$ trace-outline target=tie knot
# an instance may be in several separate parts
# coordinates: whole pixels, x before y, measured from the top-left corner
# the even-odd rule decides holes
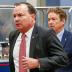
[[[26,36],[26,34],[22,34],[21,38],[25,38]]]

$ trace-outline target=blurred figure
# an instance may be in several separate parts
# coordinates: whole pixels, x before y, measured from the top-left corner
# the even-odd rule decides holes
[[[8,43],[1,43],[2,47],[2,57],[3,59],[7,59],[8,61],[9,57],[9,47]]]
[[[60,42],[56,36],[54,31],[52,30],[45,29],[40,27],[36,25],[36,10],[31,4],[23,2],[19,3],[16,3],[14,8],[13,13],[15,25],[17,30],[13,32],[10,33],[9,40],[10,45],[9,58],[10,72],[54,72],[55,70],[56,69],[66,65],[68,60],[68,59],[64,51]],[[24,49],[26,50],[23,50]],[[24,51],[26,52],[23,52]]]
[[[61,42],[63,46],[63,47],[67,54],[69,58],[69,64],[65,66],[67,67],[64,67],[58,70],[57,72],[72,72],[72,33],[71,33],[65,29],[64,28],[65,23],[67,19],[67,17],[66,13],[63,9],[59,8],[51,8],[49,9],[48,10],[48,27],[51,28],[56,32],[57,36]]]

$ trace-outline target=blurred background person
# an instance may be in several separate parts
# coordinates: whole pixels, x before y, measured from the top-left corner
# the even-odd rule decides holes
[[[72,72],[72,33],[71,33],[64,28],[66,20],[67,20],[67,15],[65,11],[63,9],[59,8],[52,8],[48,9],[48,27],[53,29],[56,33],[57,36],[61,42],[63,46],[63,47],[67,54],[69,58],[69,63],[70,64],[66,65],[66,67],[64,67],[56,71],[57,72]]]
[[[9,47],[8,43],[3,43],[1,44],[2,46],[2,57],[3,59],[7,59],[8,61],[9,57]]]

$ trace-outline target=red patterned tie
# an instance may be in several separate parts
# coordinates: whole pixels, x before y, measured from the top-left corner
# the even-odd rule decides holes
[[[22,63],[22,56],[26,56],[26,43],[25,39],[26,35],[24,33],[22,36],[21,45],[20,43],[20,47],[19,60],[19,72],[27,72],[26,69],[23,68]]]

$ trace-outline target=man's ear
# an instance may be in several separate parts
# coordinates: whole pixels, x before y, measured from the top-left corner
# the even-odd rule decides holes
[[[34,20],[36,17],[36,15],[35,14],[31,14],[31,16]]]
[[[65,24],[65,19],[63,19],[61,20],[62,24]]]

